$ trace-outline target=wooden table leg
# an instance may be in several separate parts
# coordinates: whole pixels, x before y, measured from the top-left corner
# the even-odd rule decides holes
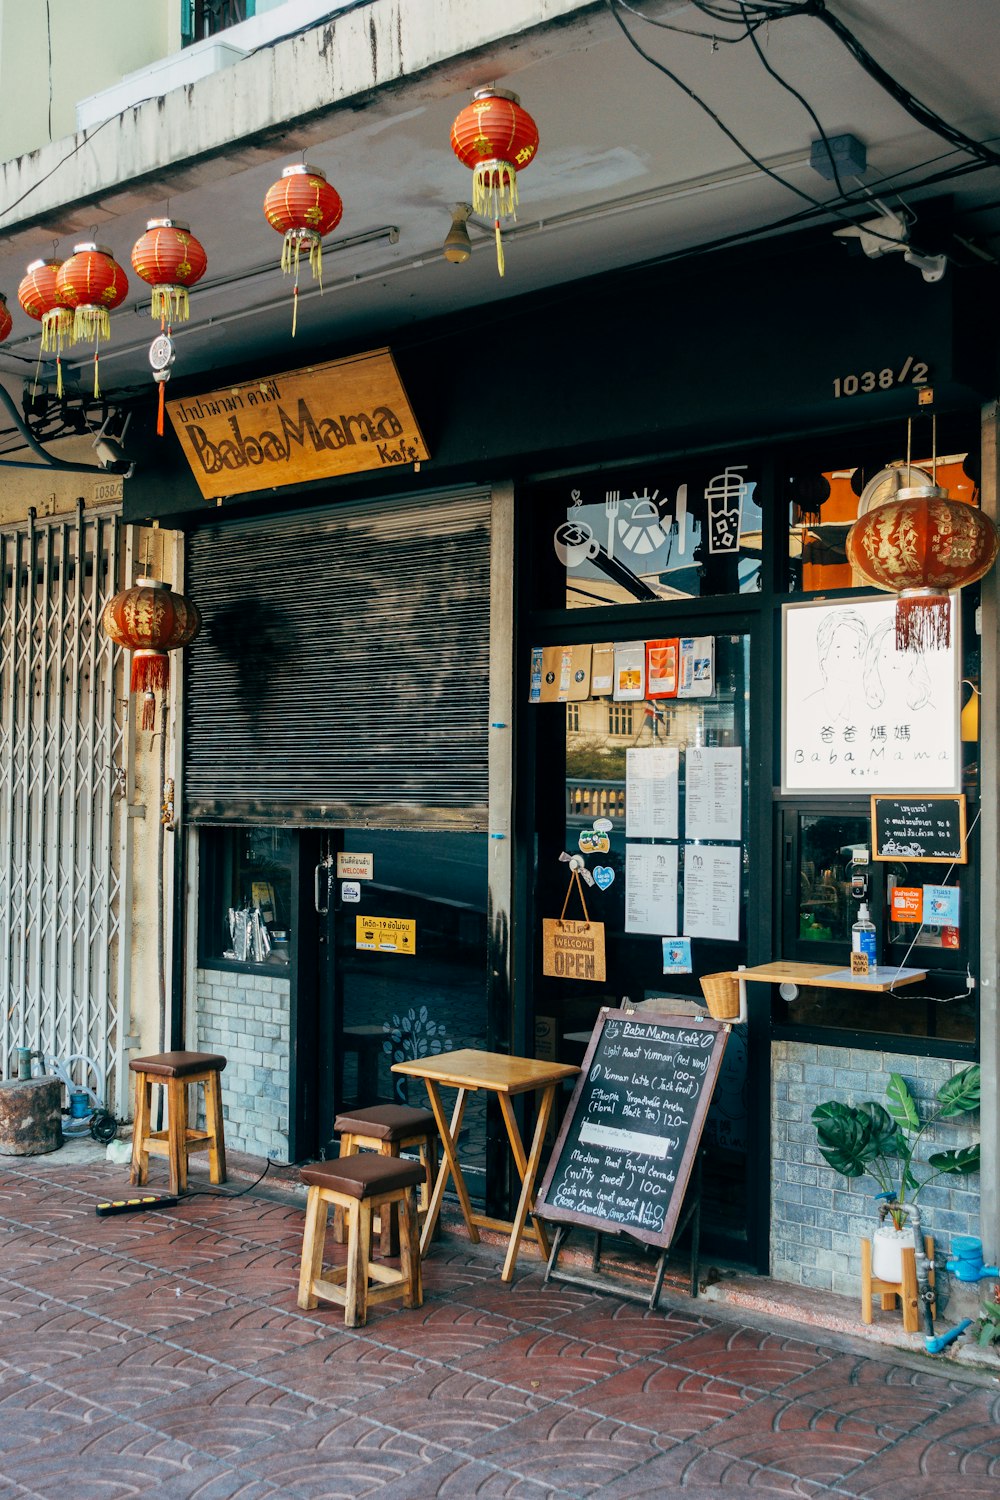
[[[552,1111],[557,1085],[553,1083],[545,1087],[539,1107],[530,1153],[526,1161],[524,1150],[510,1098],[501,1093],[500,1100],[512,1151],[523,1182],[502,1272],[502,1281],[511,1282],[528,1213],[534,1211],[534,1184],[541,1157],[547,1125]],[[539,1246],[544,1258],[549,1256],[549,1242],[542,1223],[536,1218],[534,1224]]]
[[[447,1119],[437,1084],[434,1080],[424,1079],[441,1140],[443,1156],[430,1199],[420,1241],[421,1255],[425,1255],[433,1234],[440,1211],[448,1176],[453,1178],[471,1241],[479,1243],[479,1232],[473,1220],[471,1204],[458,1160],[456,1147],[469,1090],[459,1087],[455,1106],[450,1124]]]

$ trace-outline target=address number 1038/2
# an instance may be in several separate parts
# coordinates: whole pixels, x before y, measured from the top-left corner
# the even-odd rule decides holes
[[[892,367],[885,367],[877,371],[872,370],[844,375],[833,380],[833,394],[835,399],[896,388],[906,385],[923,386],[927,384],[929,376],[929,365],[925,362],[908,357],[898,370]]]

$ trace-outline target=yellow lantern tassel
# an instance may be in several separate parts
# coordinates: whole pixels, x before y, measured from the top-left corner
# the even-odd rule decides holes
[[[98,399],[101,393],[99,383],[99,338],[95,338],[95,343],[93,363],[94,369],[94,383],[93,390],[94,398]]]
[[[505,273],[505,265],[501,234],[500,219],[495,219],[495,230],[498,271],[500,276],[503,277]]]
[[[318,237],[310,244],[309,261],[310,267],[313,277],[319,284],[320,293],[322,296],[322,241]]]

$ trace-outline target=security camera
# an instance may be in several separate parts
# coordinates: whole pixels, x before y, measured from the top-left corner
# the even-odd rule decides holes
[[[98,437],[93,444],[101,467],[105,470],[117,474],[130,474],[134,466],[131,460],[127,458],[120,444],[112,439],[104,437]]]
[[[130,477],[135,467],[134,462],[127,457],[120,442],[106,435],[106,429],[111,419],[110,414],[94,438],[93,445],[101,468],[114,474]],[[123,439],[131,417],[129,412],[122,429],[121,438]]]

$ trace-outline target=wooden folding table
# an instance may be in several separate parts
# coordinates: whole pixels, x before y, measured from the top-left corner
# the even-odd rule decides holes
[[[441,1137],[443,1156],[433,1188],[421,1238],[421,1254],[426,1253],[437,1222],[448,1177],[453,1179],[471,1241],[478,1243],[480,1226],[510,1233],[501,1279],[511,1281],[522,1237],[535,1238],[544,1258],[549,1254],[549,1242],[543,1226],[537,1219],[530,1228],[525,1222],[534,1209],[534,1189],[546,1130],[559,1084],[579,1073],[578,1066],[462,1048],[456,1051],[394,1064],[391,1071],[424,1080]],[[497,1094],[522,1187],[513,1221],[493,1219],[473,1211],[457,1155],[457,1143],[469,1094],[481,1090]],[[541,1091],[536,1122],[529,1153],[525,1152],[511,1101],[513,1095]],[[450,1123],[440,1093],[441,1086],[459,1090]]]

